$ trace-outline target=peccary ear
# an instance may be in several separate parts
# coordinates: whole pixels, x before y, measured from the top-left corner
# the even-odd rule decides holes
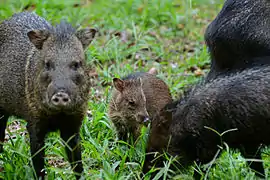
[[[147,72],[150,74],[157,75],[157,69],[153,67]]]
[[[80,40],[82,44],[84,49],[86,49],[87,48],[94,38],[97,31],[96,29],[92,28],[86,28],[84,29],[78,30],[76,33],[77,38]]]
[[[28,36],[30,41],[34,44],[37,49],[42,49],[43,44],[46,39],[47,41],[47,39],[49,36],[49,32],[45,30],[33,30],[29,32],[28,31],[27,36]]]
[[[115,88],[120,92],[122,92],[124,88],[125,84],[124,81],[118,78],[113,78],[113,83]]]

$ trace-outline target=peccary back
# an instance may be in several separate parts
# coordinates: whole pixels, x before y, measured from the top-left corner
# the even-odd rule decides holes
[[[9,111],[14,112],[21,116],[27,112],[28,110],[25,99],[25,67],[28,57],[31,57],[34,52],[30,51],[35,47],[29,40],[27,33],[28,32],[34,29],[50,29],[51,25],[44,19],[34,14],[29,18],[29,13],[22,13],[20,14],[16,14],[10,19],[3,21],[0,25],[0,85],[1,89],[0,98],[1,104],[5,102],[5,106]],[[33,78],[32,74],[29,78]],[[37,60],[32,63],[37,63]]]
[[[108,113],[110,118],[114,124],[118,132],[119,138],[123,140],[127,140],[128,132],[132,135],[134,139],[137,139],[140,134],[141,127],[151,119],[155,113],[156,113],[161,109],[168,103],[172,102],[172,98],[168,87],[165,82],[156,76],[156,74],[152,74],[150,69],[149,73],[144,73],[142,72],[131,74],[121,79],[114,78],[114,88],[112,93],[112,97],[109,106],[109,111]]]
[[[160,134],[164,132],[163,137],[167,137],[167,140],[159,141],[164,144],[153,144],[155,147],[148,147],[150,150],[161,151],[165,149],[171,135],[171,139],[168,150],[171,155],[178,155],[181,159],[178,161],[185,167],[191,164],[196,160],[203,163],[207,163],[211,161],[218,150],[218,145],[222,146],[219,135],[209,128],[212,128],[221,134],[228,130],[234,130],[226,133],[222,136],[222,141],[227,143],[232,148],[238,148],[244,157],[251,158],[261,159],[260,153],[256,153],[261,144],[270,145],[270,110],[270,67],[266,65],[258,67],[255,67],[227,76],[220,77],[205,84],[202,84],[189,91],[186,96],[170,105],[170,104],[155,117],[159,121],[169,121],[170,113],[173,113],[171,125],[167,129],[159,130]],[[249,166],[256,171],[256,175],[261,176],[265,176],[262,162],[254,162]],[[145,172],[152,166],[148,157],[144,169]],[[166,128],[167,126],[159,126]],[[161,134],[156,135],[161,137]],[[158,128],[154,126],[151,128]]]
[[[206,29],[205,36],[206,43],[209,49],[211,57],[211,69],[208,75],[207,79],[213,79],[219,74],[227,71],[252,67],[255,65],[268,64],[270,63],[270,30],[269,32],[270,24],[270,1],[266,0],[248,0],[244,1],[232,0],[226,0],[222,9],[217,16]],[[263,58],[257,58],[259,57],[265,57]]]
[[[76,30],[69,24],[63,21],[54,27],[44,19],[33,13],[23,12],[14,15],[0,24],[0,117],[2,117],[0,125],[0,141],[3,141],[5,132],[6,122],[9,116],[14,115],[23,118],[28,122],[27,127],[30,137],[32,155],[36,153],[44,144],[44,138],[47,133],[51,131],[60,130],[62,138],[66,141],[75,134],[75,138],[69,142],[69,145],[75,149],[73,153],[67,148],[68,157],[71,162],[79,161],[74,170],[78,173],[82,173],[81,152],[79,146],[79,130],[87,108],[88,93],[90,86],[84,51],[91,42],[96,32],[96,29],[88,29]],[[37,174],[40,173],[44,165],[44,149],[32,159]]]

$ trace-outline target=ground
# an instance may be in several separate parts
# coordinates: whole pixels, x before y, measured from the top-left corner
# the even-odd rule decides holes
[[[142,132],[142,139],[138,141],[136,145],[130,145],[118,141],[114,128],[107,115],[107,107],[110,96],[112,78],[123,76],[135,71],[146,71],[153,67],[157,69],[160,77],[168,84],[174,98],[179,97],[185,88],[199,80],[209,69],[210,60],[204,41],[204,32],[206,27],[215,17],[223,4],[223,0],[84,0],[79,1],[49,0],[45,1],[37,0],[2,0],[0,4],[0,21],[9,17],[14,13],[22,11],[33,11],[55,24],[64,18],[75,26],[88,27],[96,27],[99,31],[98,35],[87,50],[88,57],[87,61],[92,68],[91,74],[93,86],[90,92],[89,108],[88,115],[84,120],[81,130],[83,153],[84,175],[85,179],[140,179],[143,175],[141,169],[144,159],[144,145],[147,129]],[[30,179],[34,178],[31,173],[33,168],[29,165],[30,155],[29,138],[25,128],[25,121],[11,117],[8,124],[6,140],[4,144],[4,153],[0,155],[0,177],[7,179]],[[200,165],[191,167],[186,171],[176,174],[170,171],[171,159],[166,162],[164,168],[158,170],[158,176],[162,176],[166,179],[170,178],[181,179],[192,179],[192,169],[208,168],[208,172],[204,174],[204,178],[215,179],[255,179],[254,173],[247,166],[247,162],[243,159],[238,151],[232,151],[229,147],[224,149],[221,158],[212,161],[218,165],[214,167]],[[57,132],[49,135],[46,142],[46,168],[49,179],[75,179],[67,159],[64,149],[64,145]],[[269,175],[270,163],[269,150],[265,149],[263,153],[266,171]],[[146,174],[145,179],[150,179]]]

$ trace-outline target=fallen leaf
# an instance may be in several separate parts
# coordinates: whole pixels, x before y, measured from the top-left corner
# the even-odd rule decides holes
[[[198,76],[196,77],[204,75],[204,72],[200,69],[198,69],[194,71],[195,76]]]
[[[34,11],[32,10],[36,9],[36,5],[34,4],[27,4],[23,9],[23,10],[28,11]]]

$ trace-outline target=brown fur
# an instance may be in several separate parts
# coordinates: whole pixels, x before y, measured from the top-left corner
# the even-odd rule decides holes
[[[121,80],[116,78],[114,80],[114,87],[111,100],[109,104],[109,117],[115,125],[116,129],[121,140],[127,140],[128,132],[132,134],[134,139],[137,139],[140,134],[141,127],[144,125],[146,118],[150,118],[150,122],[154,114],[164,107],[168,103],[172,101],[172,98],[168,87],[165,82],[155,76],[156,72],[152,69],[147,73],[138,73],[132,74]]]

